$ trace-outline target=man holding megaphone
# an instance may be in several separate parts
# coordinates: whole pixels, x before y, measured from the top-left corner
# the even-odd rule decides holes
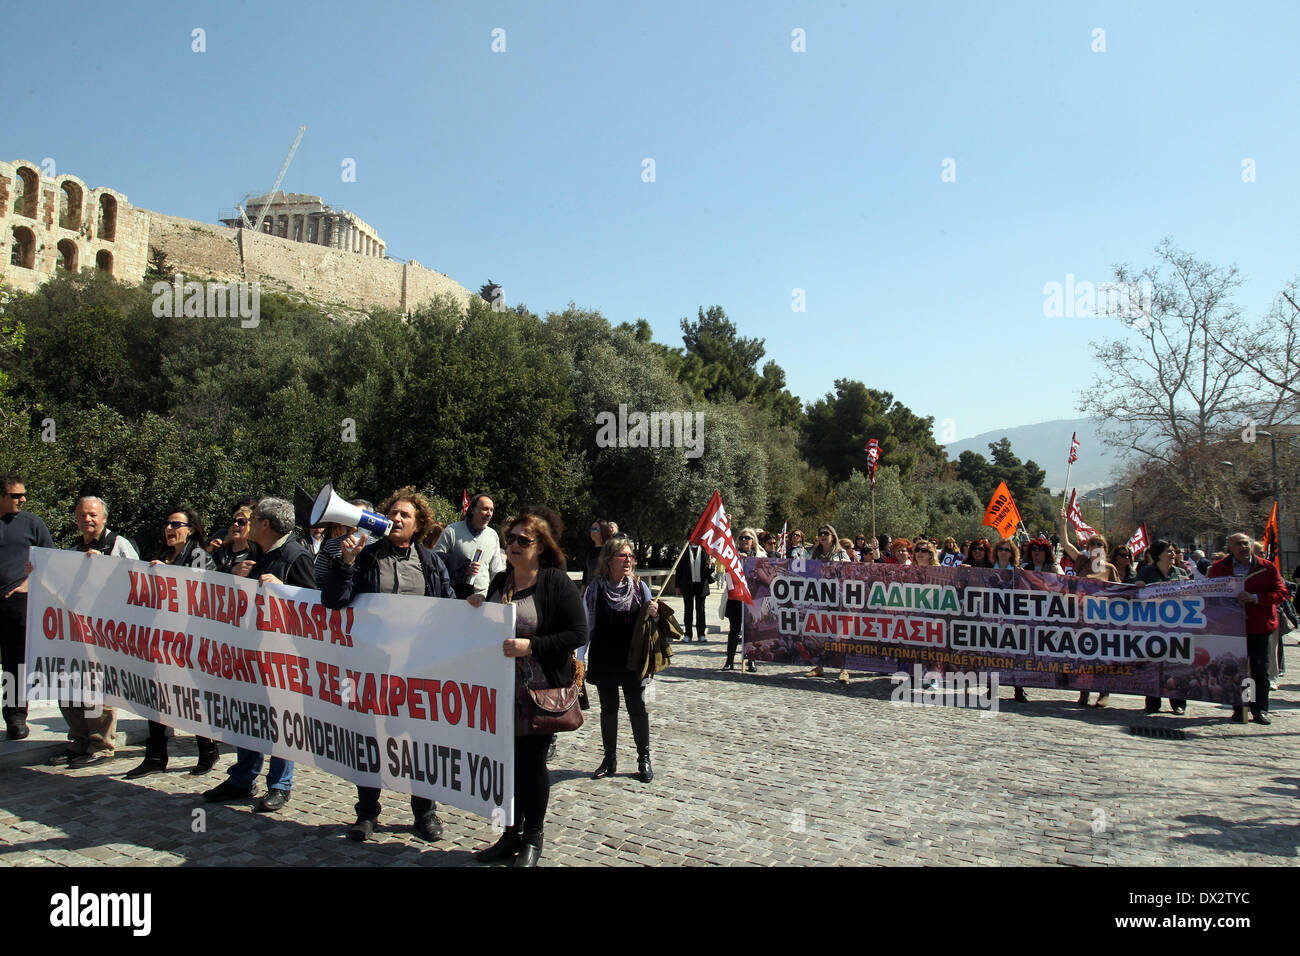
[[[381,507],[382,516],[343,503],[331,513],[318,502],[317,508],[325,512],[323,520],[344,522],[383,533],[372,519],[381,518],[389,529],[384,537],[370,544],[361,533],[343,539],[340,559],[329,568],[322,593],[322,603],[330,609],[347,607],[360,593],[406,594],[445,598],[454,598],[450,577],[441,557],[419,543],[435,519],[426,498],[410,486],[397,490]],[[347,831],[351,840],[364,841],[372,837],[380,812],[380,788],[358,787],[357,820]],[[442,829],[433,800],[412,795],[410,803],[415,819],[415,834],[431,842],[441,838]],[[313,514],[313,524],[323,519],[321,514]],[[360,520],[345,509],[360,513]]]

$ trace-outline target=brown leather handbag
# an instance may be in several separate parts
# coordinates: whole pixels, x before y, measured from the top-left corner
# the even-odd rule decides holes
[[[585,678],[585,666],[573,655],[574,679],[568,687],[531,689],[521,687],[516,689],[516,736],[545,735],[576,730],[583,724],[583,716],[579,701]]]

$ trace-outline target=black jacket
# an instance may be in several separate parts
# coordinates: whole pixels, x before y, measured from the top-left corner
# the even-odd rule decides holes
[[[271,574],[288,585],[316,590],[317,586],[314,573],[314,558],[310,551],[292,536],[282,546],[263,554],[256,562],[249,575],[249,580],[256,581],[264,574]]]
[[[343,608],[350,604],[357,594],[377,593],[379,589],[379,577],[377,565],[377,553],[383,541],[377,541],[366,547],[351,566],[340,559],[332,564],[327,573],[321,603],[332,609]],[[455,598],[447,569],[441,557],[415,541],[413,545],[419,558],[425,582],[425,597]]]
[[[714,580],[714,573],[712,559],[707,551],[701,548],[702,578],[700,582],[692,582],[690,565],[691,555],[689,547],[678,564],[675,579],[676,586],[683,595],[692,591],[703,595],[707,597],[710,592],[710,585]]]
[[[540,571],[533,598],[538,620],[536,633],[530,638],[532,655],[545,674],[549,687],[568,687],[573,681],[573,653],[587,643],[587,626],[580,593],[565,571],[557,568],[543,567]],[[496,600],[502,591],[509,569],[493,577],[487,592],[487,601]]]

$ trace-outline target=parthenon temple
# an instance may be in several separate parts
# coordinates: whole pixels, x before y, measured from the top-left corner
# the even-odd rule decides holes
[[[281,194],[268,204],[268,196],[251,197],[243,204],[249,223],[255,223],[265,208],[261,231],[269,235],[379,258],[385,255],[386,243],[380,239],[375,229],[351,212],[344,210],[334,210],[319,197],[305,194]],[[243,223],[239,217],[220,219],[225,226],[238,227]]]

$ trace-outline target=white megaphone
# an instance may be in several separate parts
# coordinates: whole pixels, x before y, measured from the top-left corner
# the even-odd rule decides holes
[[[339,497],[332,487],[332,483],[327,483],[320,492],[313,507],[310,520],[312,526],[332,522],[347,526],[355,526],[360,530],[377,538],[388,536],[393,524],[391,520],[377,513],[356,506]]]

